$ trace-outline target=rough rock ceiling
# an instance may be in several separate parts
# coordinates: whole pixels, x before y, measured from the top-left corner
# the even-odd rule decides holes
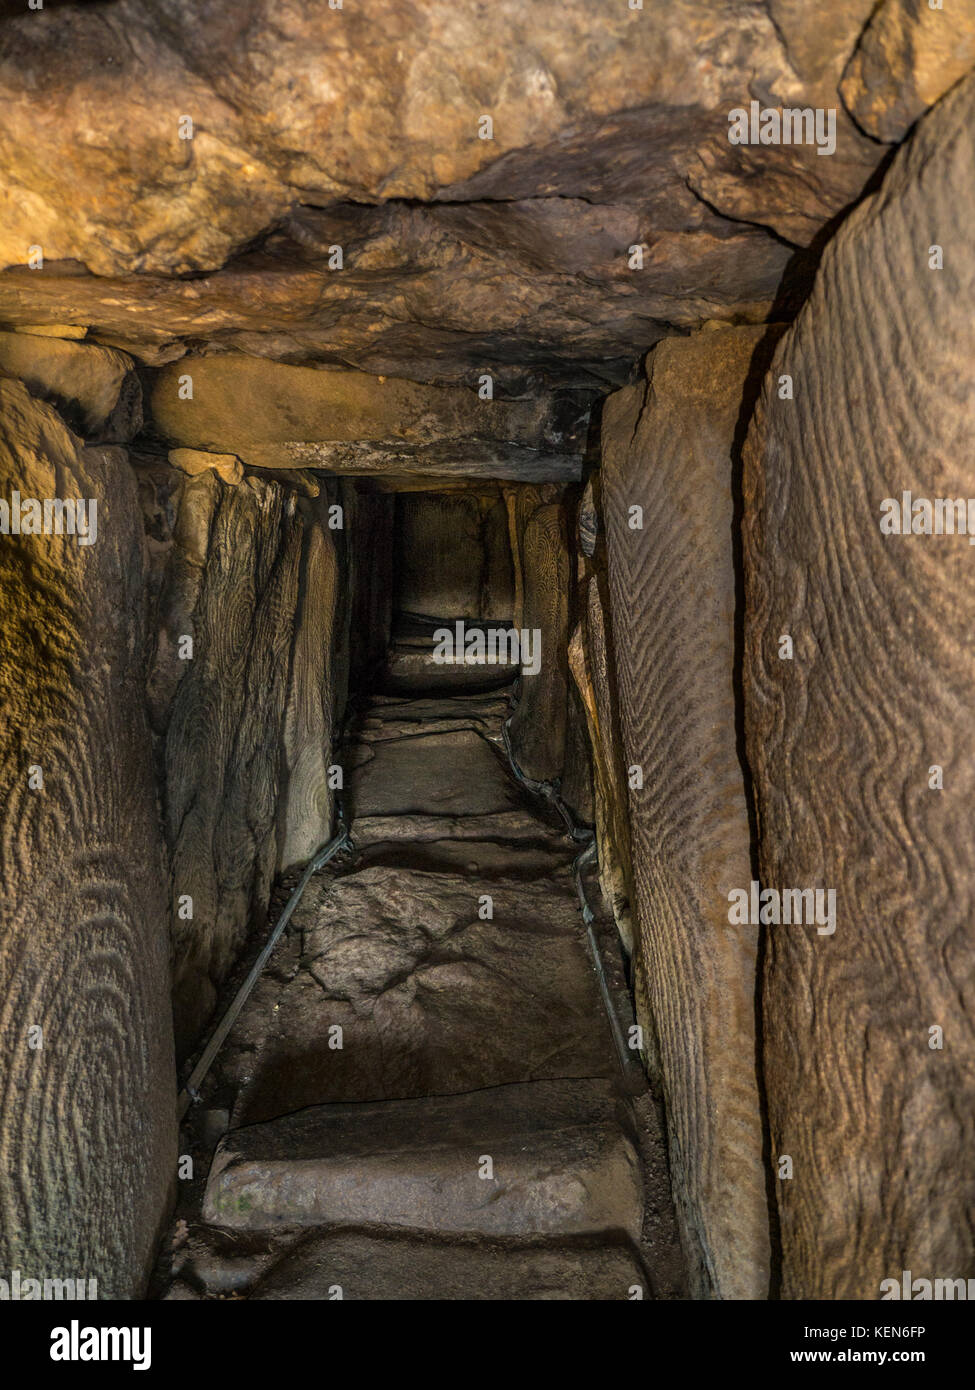
[[[0,41],[0,324],[87,324],[90,337],[158,365],[190,351],[242,351],[283,360],[470,385],[486,369],[510,392],[557,383],[601,387],[620,381],[657,338],[717,319],[758,322],[770,317],[792,257],[857,198],[887,151],[934,95],[924,60],[927,31],[920,0],[884,0],[865,30],[874,1],[647,0],[635,11],[623,0],[346,0],[340,11],[319,0],[139,0],[50,5],[41,12],[5,6]],[[755,99],[764,105],[837,107],[837,153],[821,158],[813,146],[733,146],[728,139],[728,112]],[[44,250],[44,270],[26,268],[31,246]],[[627,265],[632,245],[644,246],[643,270]],[[493,117],[493,140],[477,138],[482,115]],[[183,116],[193,118],[193,139],[178,138]],[[334,245],[343,247],[343,269],[328,266]]]

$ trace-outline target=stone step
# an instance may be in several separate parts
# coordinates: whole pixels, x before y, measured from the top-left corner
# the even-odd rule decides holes
[[[507,698],[481,694],[461,695],[409,699],[387,697],[380,703],[374,699],[361,705],[354,722],[354,739],[358,742],[372,742],[430,733],[443,733],[474,728],[500,744],[502,724],[512,711]]]
[[[172,1256],[173,1281],[161,1296],[166,1300],[228,1299],[327,1301],[331,1300],[518,1301],[562,1300],[601,1301],[648,1299],[657,1295],[637,1252],[627,1240],[610,1237],[527,1241],[523,1239],[388,1231],[378,1234],[354,1230],[241,1232],[194,1224]]]
[[[532,842],[558,844],[564,849],[567,842],[563,832],[542,822],[531,810],[523,809],[477,815],[431,815],[425,814],[356,816],[351,823],[351,834],[358,847],[379,843],[456,841]]]
[[[481,721],[486,722],[505,719],[511,712],[510,702],[505,695],[459,693],[452,695],[406,697],[389,695],[373,695],[359,700],[360,717],[366,721],[379,721],[390,720],[427,722],[442,719],[462,719],[471,722]]]
[[[445,874],[472,880],[474,884],[487,878],[497,882],[509,883],[557,878],[567,894],[567,906],[571,917],[571,904],[577,903],[572,890],[570,866],[578,847],[554,830],[550,839],[542,839],[543,828],[539,827],[540,833],[537,839],[502,843],[489,839],[394,840],[387,842],[378,841],[358,846],[359,853],[355,862],[357,871],[376,866]]]
[[[449,1097],[316,1107],[264,1124],[231,1131],[222,1140],[211,1167],[203,1205],[204,1220],[232,1229],[348,1225],[504,1236],[575,1236],[610,1233],[638,1241],[643,1215],[642,1174],[636,1151],[622,1125],[623,1108],[612,1086],[603,1080],[538,1081]]]
[[[358,1231],[312,1235],[282,1257],[247,1295],[256,1300],[356,1300],[412,1300],[517,1301],[556,1300],[605,1301],[651,1297],[647,1277],[633,1248],[624,1241],[599,1246],[558,1244],[539,1247],[495,1240],[454,1241],[406,1236],[372,1236]]]
[[[439,873],[379,864],[333,879],[314,880],[294,915],[291,939],[282,943],[234,1027],[220,1063],[220,1077],[235,1095],[234,1123],[248,1124],[324,1102],[415,1097],[463,1092],[515,1082],[571,1077],[615,1076],[617,1061],[586,945],[586,938],[567,866],[523,880],[502,877],[504,852],[493,846],[494,860],[481,853],[479,873]],[[492,919],[478,915],[482,896],[491,896]]]
[[[351,817],[400,815],[483,815],[515,810],[524,805],[524,795],[507,770],[502,758],[474,731],[435,733],[376,742],[354,743],[348,782]]]
[[[434,634],[445,631],[455,632],[454,620],[428,618],[418,615],[400,614],[394,619],[392,637],[386,655],[385,684],[388,690],[404,692],[416,691],[437,692],[487,691],[509,684],[521,673],[520,661],[508,661],[507,645],[502,642],[494,654],[501,659],[491,663],[465,662],[461,651],[458,660],[447,663],[433,659],[439,644]],[[511,625],[504,622],[465,620],[465,633],[486,632],[492,629],[506,629]]]
[[[357,722],[353,736],[354,742],[369,743],[422,735],[447,733],[478,729],[493,742],[502,747],[501,718],[485,718],[461,714],[453,717],[439,715],[428,720],[410,719],[398,719],[390,717],[364,719]]]
[[[383,682],[388,689],[401,692],[438,690],[446,692],[495,690],[509,685],[520,673],[520,665],[442,664],[433,661],[433,643],[423,647],[394,643],[387,649]]]

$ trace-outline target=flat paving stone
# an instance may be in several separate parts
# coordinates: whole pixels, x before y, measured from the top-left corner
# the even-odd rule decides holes
[[[353,817],[404,815],[479,815],[516,810],[523,805],[524,794],[490,746],[474,732],[456,731],[357,744],[353,751],[353,767],[349,777],[351,813]]]
[[[503,877],[505,850],[476,844],[463,847],[471,858],[464,872],[436,873],[395,866],[376,866],[310,887],[293,920],[302,938],[283,944],[236,1023],[221,1063],[222,1078],[236,1091],[235,1123],[251,1123],[327,1101],[401,1098],[462,1092],[524,1080],[615,1076],[618,1065],[591,962],[568,866],[512,881]],[[491,897],[493,919],[485,920],[478,913],[484,894]]]
[[[490,737],[500,739],[501,726],[512,710],[506,698],[460,695],[437,698],[397,699],[388,697],[381,705],[372,702],[363,707],[355,723],[355,737],[361,741],[386,740],[412,734],[432,732],[448,732],[471,727],[478,729]]]
[[[464,1242],[406,1236],[371,1236],[357,1231],[311,1236],[282,1257],[247,1296],[259,1300],[331,1300],[341,1295],[343,1300],[533,1301],[550,1300],[607,1301],[650,1297],[648,1281],[634,1250],[626,1243],[585,1246],[552,1245],[541,1247],[480,1240]]]
[[[525,808],[493,814],[475,815],[426,815],[422,814],[356,817],[351,823],[351,832],[356,845],[398,841],[405,842],[460,841],[466,840],[525,841],[553,840],[553,831]],[[564,843],[564,836],[555,831],[555,837]]]
[[[643,1217],[642,1172],[636,1151],[623,1126],[620,1101],[609,1082],[580,1080],[535,1082],[446,1097],[316,1107],[263,1124],[231,1131],[221,1142],[210,1170],[203,1206],[203,1219],[233,1229],[259,1230],[283,1226],[372,1226],[504,1236],[616,1234],[638,1241]]]

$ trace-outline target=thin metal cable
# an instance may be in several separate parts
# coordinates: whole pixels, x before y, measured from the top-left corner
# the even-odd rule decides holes
[[[298,904],[312,876],[346,847],[354,854],[354,845],[343,823],[338,833],[309,862],[264,947],[218,1025],[178,1099],[178,1120],[182,1121],[191,1103],[199,1100],[199,1088],[258,979],[284,929]]]

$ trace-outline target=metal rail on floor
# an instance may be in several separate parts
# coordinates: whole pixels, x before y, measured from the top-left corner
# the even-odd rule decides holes
[[[595,832],[577,824],[571,810],[562,798],[559,780],[547,782],[530,779],[520,768],[513,754],[508,727],[510,718],[502,726],[503,746],[513,774],[518,782],[535,795],[543,798],[557,811],[572,839],[583,843],[583,847],[572,863],[571,870],[585,926],[590,955],[596,975],[601,998],[624,1076],[632,1076],[635,1060],[632,1051],[628,1048],[606,975],[604,963],[593,928],[595,918],[586,896],[582,873],[589,864],[598,863],[598,850]]]
[[[513,777],[530,793],[548,803],[560,817],[570,838],[584,846],[572,862],[571,870],[587,934],[589,948],[604,1008],[623,1071],[627,1073],[635,1062],[625,1042],[622,1026],[612,999],[603,961],[593,929],[594,915],[586,897],[582,873],[589,864],[599,863],[595,832],[578,824],[571,810],[561,797],[559,781],[535,781],[523,772],[514,756],[509,733],[510,716],[502,725],[500,740]],[[255,985],[312,877],[343,849],[354,851],[354,845],[345,825],[343,807],[339,803],[339,832],[310,860],[265,945],[215,1030],[178,1099],[178,1119],[182,1122],[191,1104],[199,1100],[199,1088]],[[465,727],[493,746],[499,742],[471,724]]]
[[[339,832],[310,860],[266,943],[236,995],[221,1019],[178,1099],[178,1120],[182,1121],[191,1104],[199,1099],[199,1088],[252,990],[313,875],[323,867],[343,849],[354,850],[354,845],[341,817]]]
[[[561,797],[559,781],[536,781],[530,778],[522,771],[515,758],[511,745],[508,727],[511,721],[510,717],[502,725],[502,738],[505,753],[515,779],[531,793],[544,799],[553,807],[562,820],[570,837],[578,842],[589,842],[594,839],[594,831],[578,825],[570,809]]]

